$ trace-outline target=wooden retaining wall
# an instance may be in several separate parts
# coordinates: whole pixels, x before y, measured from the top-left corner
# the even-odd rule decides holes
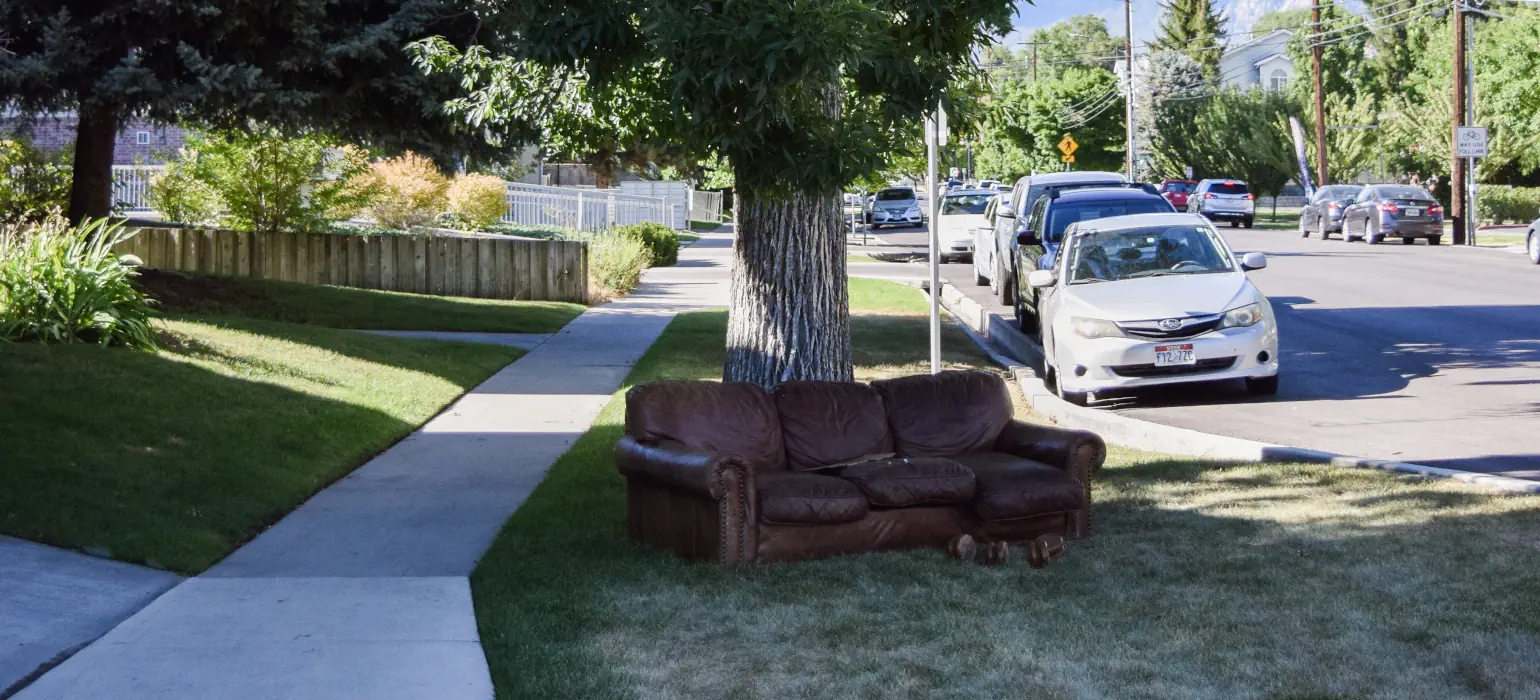
[[[439,295],[505,299],[587,302],[587,249],[582,242],[516,239],[489,235],[448,235],[418,236],[258,233],[211,229],[143,228],[116,247],[116,252],[136,255],[150,268]]]

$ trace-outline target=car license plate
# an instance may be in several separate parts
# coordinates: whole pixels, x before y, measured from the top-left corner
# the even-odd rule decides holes
[[[1155,367],[1193,365],[1196,361],[1193,344],[1182,344],[1180,345],[1163,345],[1155,346]]]
[[[1405,215],[1412,217],[1420,216],[1422,210],[1419,208],[1406,208],[1402,211],[1404,211]]]

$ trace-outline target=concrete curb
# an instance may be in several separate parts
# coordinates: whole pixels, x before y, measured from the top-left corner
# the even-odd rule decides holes
[[[1433,477],[1449,478],[1510,492],[1540,494],[1540,482],[1430,466],[1365,458],[1217,435],[1152,422],[1104,410],[1072,405],[1051,392],[1033,367],[1043,363],[1043,351],[1040,345],[1015,328],[1012,322],[982,307],[948,282],[942,282],[941,303],[960,322],[972,338],[1001,365],[1009,368],[1032,409],[1060,425],[1097,432],[1110,444],[1146,451],[1208,459],[1256,462],[1295,462],[1329,464],[1335,466],[1382,470]]]

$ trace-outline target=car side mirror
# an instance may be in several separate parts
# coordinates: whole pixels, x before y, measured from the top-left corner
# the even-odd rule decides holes
[[[1243,270],[1248,271],[1263,269],[1267,267],[1267,260],[1265,254],[1258,252],[1249,252],[1242,257],[1241,266]]]
[[[1040,269],[1030,272],[1027,279],[1029,286],[1036,288],[1044,288],[1053,286],[1057,280],[1056,273],[1051,270]]]
[[[997,211],[996,216],[1002,218],[1013,219],[1017,217],[1012,209],[1006,208]]]
[[[1029,231],[1019,233],[1016,237],[1016,241],[1018,245],[1035,245],[1039,243],[1039,240],[1033,232]]]

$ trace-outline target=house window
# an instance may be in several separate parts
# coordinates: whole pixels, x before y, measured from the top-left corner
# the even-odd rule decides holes
[[[146,131],[140,131],[136,133],[136,143],[139,145],[148,145],[150,142],[150,132]]]
[[[1285,89],[1289,77],[1287,72],[1281,69],[1275,69],[1270,73],[1269,84],[1270,90],[1279,91]]]

